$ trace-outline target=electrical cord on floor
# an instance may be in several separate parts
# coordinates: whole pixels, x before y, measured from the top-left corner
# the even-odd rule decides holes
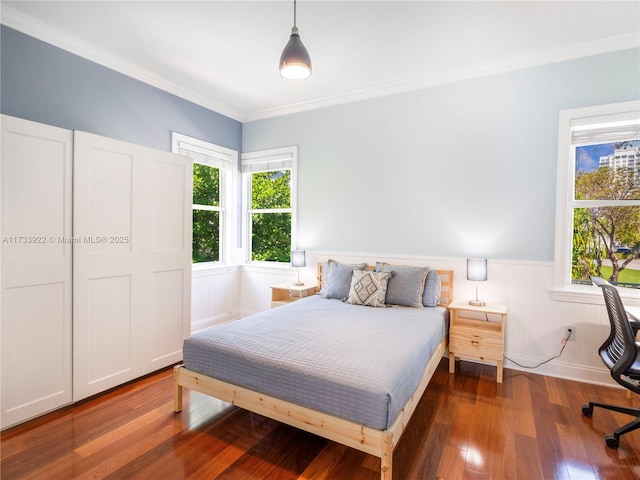
[[[572,335],[572,330],[568,328],[568,333],[567,337],[563,339],[562,343],[562,347],[560,351],[557,355],[550,358],[541,362],[534,366],[530,366],[522,365],[505,355],[503,357],[522,368],[533,369],[540,367],[540,366],[549,362],[554,359],[559,358],[562,354],[565,348],[567,343]]]

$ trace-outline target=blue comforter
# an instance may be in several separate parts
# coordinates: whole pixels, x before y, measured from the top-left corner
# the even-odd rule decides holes
[[[380,430],[390,427],[418,385],[428,360],[448,330],[448,313],[441,307],[419,309],[396,306],[385,308],[366,307],[313,296],[239,320],[205,329],[194,334],[184,341],[184,366],[193,371]]]

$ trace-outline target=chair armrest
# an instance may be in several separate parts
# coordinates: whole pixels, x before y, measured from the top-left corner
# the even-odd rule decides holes
[[[640,330],[640,321],[630,320],[629,321],[630,325],[632,329],[635,338],[636,335],[637,337],[637,335]]]

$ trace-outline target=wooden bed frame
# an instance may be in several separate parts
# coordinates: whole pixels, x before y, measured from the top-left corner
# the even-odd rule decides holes
[[[381,459],[381,480],[391,480],[393,451],[410,419],[445,351],[448,343],[448,337],[444,338],[428,362],[418,386],[391,427],[385,430],[380,430],[372,428],[276,398],[188,370],[182,365],[174,366],[174,404],[175,412],[182,411],[182,388],[186,387],[230,403],[239,407],[375,456]],[[453,298],[453,272],[449,270],[437,270],[442,282],[441,301],[439,305],[446,307]],[[320,263],[318,281],[322,283],[322,267]]]

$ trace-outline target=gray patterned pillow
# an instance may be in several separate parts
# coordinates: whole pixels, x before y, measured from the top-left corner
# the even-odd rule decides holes
[[[351,284],[347,303],[359,305],[378,307],[386,307],[385,302],[388,282],[392,272],[380,272],[353,270]]]

